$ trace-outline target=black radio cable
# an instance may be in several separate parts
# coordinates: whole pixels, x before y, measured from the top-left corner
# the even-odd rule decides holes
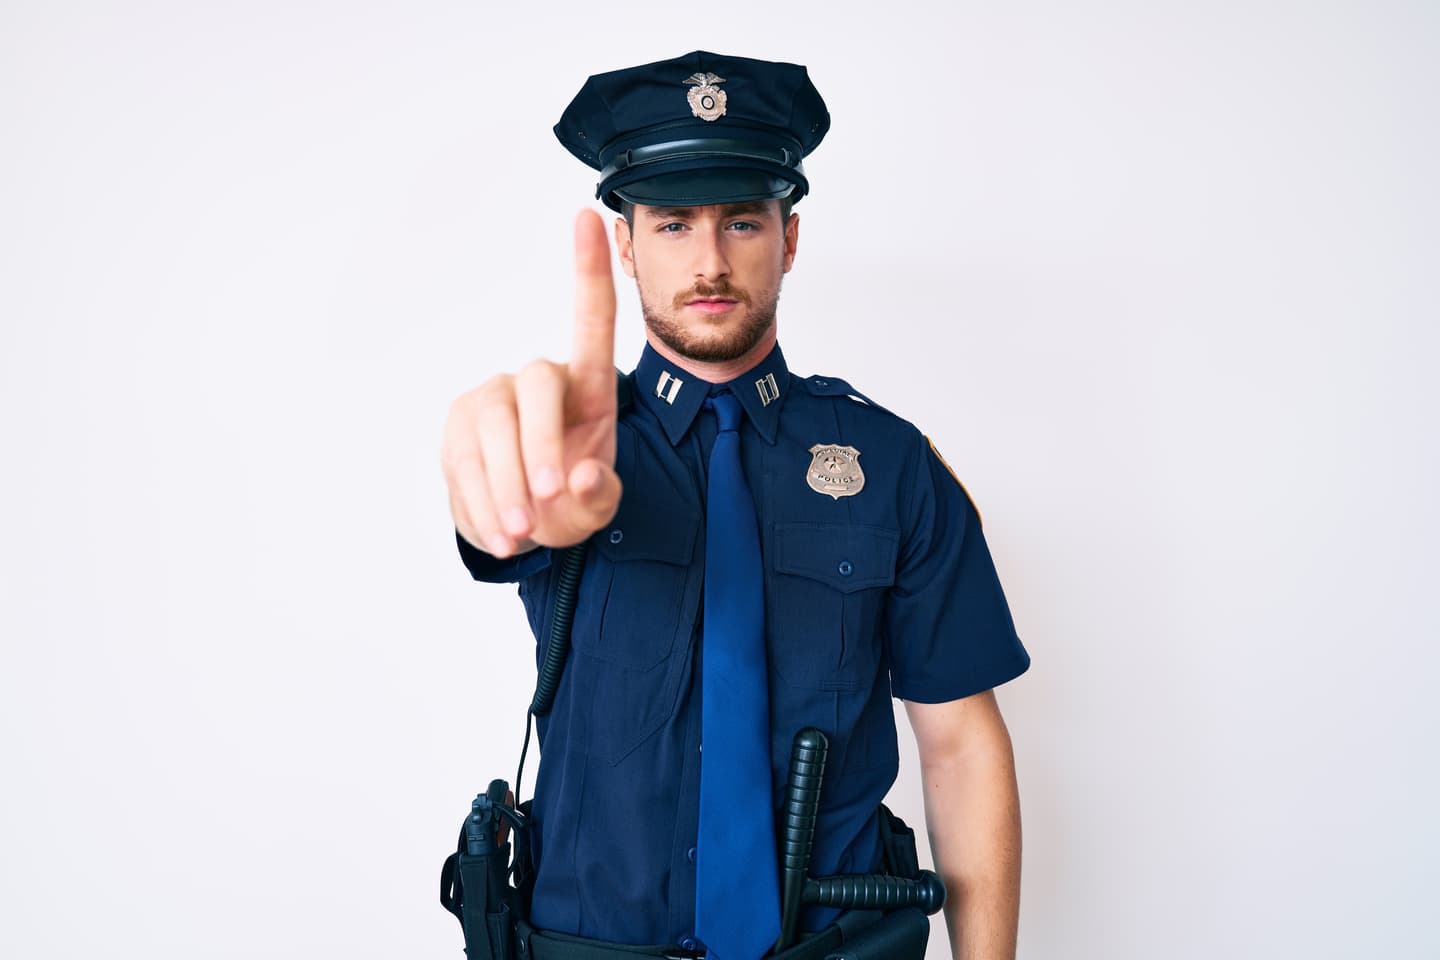
[[[517,805],[521,797],[521,781],[534,718],[546,715],[551,709],[571,646],[571,633],[579,585],[588,547],[588,540],[564,549],[561,557],[545,657],[538,673],[536,688],[527,712],[525,735],[516,776],[514,793]]]

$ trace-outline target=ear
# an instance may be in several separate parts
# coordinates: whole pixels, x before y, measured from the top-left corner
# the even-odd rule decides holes
[[[622,217],[617,217],[614,223],[615,242],[621,266],[627,276],[632,279],[636,277],[633,254],[633,245],[629,223]]]
[[[798,244],[799,214],[792,212],[785,226],[785,233],[783,267],[783,272],[787,273],[791,270],[796,254]]]

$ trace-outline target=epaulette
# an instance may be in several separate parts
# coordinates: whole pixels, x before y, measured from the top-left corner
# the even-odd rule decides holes
[[[882,411],[894,415],[891,411],[861,393],[843,379],[819,375],[799,379],[809,393],[816,396],[834,397],[846,396]]]

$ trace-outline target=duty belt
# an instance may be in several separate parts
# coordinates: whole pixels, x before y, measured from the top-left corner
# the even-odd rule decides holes
[[[850,911],[830,925],[781,952],[767,956],[766,960],[919,960],[923,959],[930,922],[923,912],[915,907],[882,914],[877,911]],[[520,960],[640,960],[647,957],[668,960],[706,960],[703,952],[686,951],[674,946],[634,946],[610,943],[538,930],[522,920],[518,925],[516,940],[516,957]]]

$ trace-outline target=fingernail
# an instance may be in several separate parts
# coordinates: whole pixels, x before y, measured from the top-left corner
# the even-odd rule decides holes
[[[508,533],[518,537],[526,534],[529,529],[529,519],[523,508],[517,507],[512,507],[505,510],[502,516],[503,524]]]
[[[539,497],[550,497],[558,493],[561,489],[562,481],[559,471],[550,467],[540,469],[532,485],[532,492]]]
[[[511,553],[512,549],[511,541],[504,537],[498,535],[487,539],[487,546],[490,553],[497,558],[502,558],[506,557]]]

